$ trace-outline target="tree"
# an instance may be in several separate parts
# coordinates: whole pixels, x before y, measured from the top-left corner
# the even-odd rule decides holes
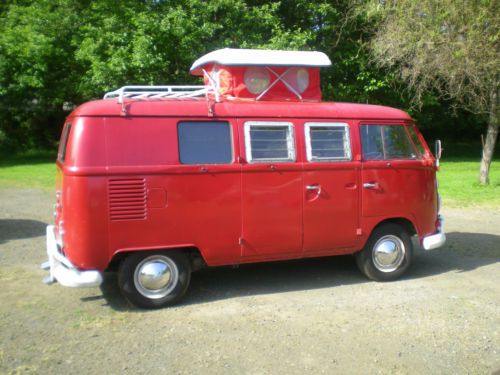
[[[428,93],[437,93],[440,97],[453,100],[454,104],[475,113],[483,113],[489,116],[486,138],[483,143],[483,149],[479,180],[481,184],[489,184],[489,170],[493,155],[499,128],[499,40],[500,14],[497,0],[444,0],[440,1],[428,0],[415,1],[411,0],[373,0],[363,5],[365,12],[378,20],[378,26],[370,45],[374,59],[380,66],[393,69],[405,80],[413,94],[413,102],[421,106],[423,97]]]
[[[12,2],[3,8],[0,20],[0,113],[0,143],[2,147],[19,146],[27,148],[34,147],[45,147],[53,145],[59,131],[54,125],[62,123],[64,116],[63,108],[64,102],[74,100],[76,93],[73,83],[79,73],[74,67],[73,61],[70,57],[74,48],[71,44],[71,38],[74,28],[78,23],[78,16],[69,1],[59,0],[57,1],[43,1],[27,6],[20,2]]]
[[[214,49],[228,47],[252,48],[303,49],[312,38],[312,32],[292,26],[284,27],[278,14],[279,2],[264,2],[256,4],[242,0],[215,0],[208,2],[201,0],[127,0],[116,2],[89,0],[30,0],[8,2],[0,6],[0,134],[0,153],[10,146],[14,149],[42,148],[53,147],[69,109],[86,101],[100,97],[106,92],[127,84],[170,84],[194,82],[198,79],[189,75],[189,66],[196,58]]]

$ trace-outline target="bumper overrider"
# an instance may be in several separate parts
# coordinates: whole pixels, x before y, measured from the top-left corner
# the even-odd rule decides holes
[[[432,250],[441,247],[446,241],[446,236],[445,236],[443,227],[444,223],[444,217],[440,215],[438,217],[438,228],[437,232],[431,235],[427,236],[425,236],[422,240],[422,247],[426,250]]]
[[[56,240],[54,224],[46,227],[46,240],[48,260],[41,265],[41,268],[50,272],[50,275],[45,277],[43,282],[47,284],[51,284],[57,281],[62,285],[68,287],[94,287],[98,286],[102,283],[103,279],[101,272],[94,270],[81,271],[76,268],[69,259],[68,259],[60,252],[60,248]]]

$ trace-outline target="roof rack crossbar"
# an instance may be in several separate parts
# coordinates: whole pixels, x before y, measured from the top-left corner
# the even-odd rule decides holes
[[[124,98],[140,100],[150,98],[156,99],[165,98],[188,98],[204,96],[213,91],[213,90],[210,86],[192,85],[184,85],[180,86],[124,86],[114,91],[109,92],[104,95],[104,99],[118,98],[118,103],[122,103]]]

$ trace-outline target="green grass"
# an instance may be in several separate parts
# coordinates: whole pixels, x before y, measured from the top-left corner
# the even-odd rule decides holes
[[[479,168],[479,159],[472,161],[468,159],[464,160],[454,158],[449,160],[443,160],[441,164],[441,169],[437,176],[439,183],[439,190],[442,197],[443,206],[454,207],[479,207],[500,209],[500,161],[492,161],[490,172],[490,184],[487,186],[482,186],[478,184]]]
[[[0,160],[0,187],[38,188],[49,190],[54,189],[55,183],[56,166],[55,165],[56,156],[55,152],[41,151],[32,151],[20,155],[10,156],[3,156]]]
[[[477,181],[479,172],[479,159],[476,148],[470,153],[464,148],[464,156],[453,155],[449,156],[445,154],[438,177],[440,185],[440,191],[443,201],[443,205],[449,207],[481,207],[493,209],[500,209],[500,162],[497,157],[491,166],[489,186],[480,186]],[[30,152],[20,155],[4,157],[0,161],[0,187],[39,188],[50,190],[54,189],[56,168],[55,163],[56,156],[54,152]]]

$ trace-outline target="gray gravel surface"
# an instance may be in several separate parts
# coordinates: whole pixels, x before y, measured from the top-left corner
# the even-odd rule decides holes
[[[1,189],[0,195],[0,373],[67,374],[306,374],[492,374],[500,369],[500,211],[445,209],[448,241],[444,248],[430,252],[417,251],[412,267],[403,279],[393,283],[377,283],[366,280],[358,271],[352,257],[338,257],[204,270],[193,275],[191,288],[182,304],[172,308],[153,311],[138,310],[126,304],[117,291],[115,275],[107,275],[102,288],[82,289],[63,288],[59,285],[45,286],[40,282],[45,273],[38,266],[45,259],[44,227],[51,221],[53,194],[39,190]]]

